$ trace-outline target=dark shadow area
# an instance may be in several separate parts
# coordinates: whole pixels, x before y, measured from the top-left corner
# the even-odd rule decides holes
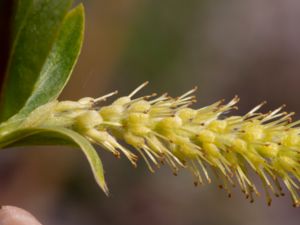
[[[2,0],[0,2],[0,85],[1,88],[4,80],[5,72],[9,56],[9,52],[11,44],[10,41],[10,24],[13,12],[13,9],[14,1]]]

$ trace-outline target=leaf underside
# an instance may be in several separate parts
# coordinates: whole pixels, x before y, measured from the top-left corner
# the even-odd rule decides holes
[[[5,136],[2,140],[0,146],[2,148],[6,148],[18,146],[22,146],[49,145],[65,145],[69,146],[78,147],[82,150],[86,157],[89,163],[93,173],[96,181],[103,191],[108,195],[108,189],[106,185],[104,176],[104,172],[101,160],[98,155],[95,149],[87,139],[76,132],[65,128],[42,127],[40,128],[33,128],[19,129]]]

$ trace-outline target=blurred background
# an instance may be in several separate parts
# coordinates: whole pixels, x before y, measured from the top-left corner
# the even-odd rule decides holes
[[[288,105],[287,110],[298,112],[296,118],[300,118],[299,86],[300,82],[300,1],[292,0],[229,0],[225,1],[203,0],[83,0],[86,10],[86,29],[83,50],[73,75],[61,98],[74,100],[84,96],[99,96],[117,89],[121,95],[125,95],[147,79],[151,83],[141,94],[168,92],[171,96],[177,96],[197,85],[199,89],[197,93],[198,102],[195,106],[204,106],[222,98],[230,99],[237,93],[241,98],[239,114],[244,113],[262,101],[267,100],[269,104],[262,109],[268,111],[284,103]],[[195,188],[191,174],[183,171],[175,178],[169,169],[164,167],[152,175],[146,168],[144,162],[140,161],[139,167],[135,170],[125,158],[117,160],[110,154],[99,148],[99,153],[103,161],[111,196],[107,198],[95,183],[89,166],[80,150],[61,147],[38,147],[34,148],[18,148],[1,152],[0,163],[0,203],[22,207],[30,211],[46,225],[119,225],[203,225],[251,225],[281,224],[290,225],[298,225],[300,220],[299,209],[294,209],[288,196],[278,199],[274,199],[271,207],[266,206],[263,194],[251,205],[238,190],[234,190],[232,199],[228,199],[225,192],[217,188],[218,182]]]

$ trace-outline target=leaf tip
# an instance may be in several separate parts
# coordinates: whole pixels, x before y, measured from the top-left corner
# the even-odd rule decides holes
[[[101,184],[99,184],[101,188],[104,192],[107,197],[111,196],[110,195],[110,193],[108,187],[105,182]]]

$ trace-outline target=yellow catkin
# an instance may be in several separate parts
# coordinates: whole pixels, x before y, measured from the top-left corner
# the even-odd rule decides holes
[[[240,186],[243,193],[253,202],[253,195],[259,195],[256,186],[249,175],[248,170],[253,170],[261,179],[267,198],[267,202],[271,205],[271,192],[276,196],[284,195],[280,184],[284,184],[290,193],[295,207],[300,206],[299,191],[300,169],[300,132],[299,121],[291,122],[292,113],[282,112],[283,106],[265,114],[257,112],[265,103],[259,105],[243,116],[226,116],[226,112],[236,108],[236,103],[240,100],[236,97],[226,104],[220,101],[208,106],[197,109],[189,108],[196,98],[192,95],[196,88],[176,98],[172,98],[164,94],[158,97],[154,95],[134,98],[135,94],[146,85],[146,83],[140,86],[127,96],[119,98],[107,106],[101,106],[106,99],[115,93],[111,93],[98,99],[84,98],[76,102],[65,101],[57,102],[51,116],[40,125],[42,126],[54,124],[58,126],[54,121],[62,121],[65,117],[69,122],[65,125],[77,131],[94,143],[100,145],[119,158],[121,152],[135,165],[139,154],[143,158],[152,172],[163,163],[169,165],[175,175],[182,168],[186,168],[193,173],[195,185],[211,181],[210,174],[215,174],[222,181],[221,187],[227,190],[229,196],[231,196],[230,188],[236,184]],[[127,149],[117,142],[118,138],[137,149],[137,154]]]

